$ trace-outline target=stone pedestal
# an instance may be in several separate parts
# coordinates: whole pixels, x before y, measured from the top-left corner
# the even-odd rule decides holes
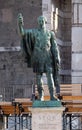
[[[64,108],[62,107],[42,107],[44,108],[40,107],[42,108],[35,107],[33,108],[32,109],[32,130],[63,130],[63,121],[62,114],[64,110]]]

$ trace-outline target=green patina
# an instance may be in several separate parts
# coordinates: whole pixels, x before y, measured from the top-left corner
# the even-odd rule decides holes
[[[62,107],[61,101],[36,101],[38,100],[34,101],[32,107],[35,108],[41,108],[44,107],[42,108],[47,107]]]
[[[24,24],[22,14],[19,14],[18,19],[19,30],[21,35],[21,47],[23,54],[25,58],[25,60],[28,64],[28,67],[32,67],[33,68],[33,72],[36,73],[36,82],[38,90],[39,96],[39,100],[43,101],[44,99],[44,90],[43,86],[42,77],[43,73],[46,73],[48,85],[48,87],[50,95],[50,100],[54,100],[56,103],[57,98],[54,96],[54,92],[56,96],[59,92],[60,94],[59,79],[58,75],[59,69],[59,64],[60,60],[58,47],[56,42],[56,38],[54,32],[46,29],[46,23],[47,21],[45,17],[43,16],[39,16],[38,19],[38,28],[34,29],[24,29],[23,24]]]

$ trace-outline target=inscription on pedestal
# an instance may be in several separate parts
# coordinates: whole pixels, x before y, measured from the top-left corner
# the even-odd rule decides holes
[[[40,110],[40,109],[37,110],[32,113],[32,130],[62,130],[62,112],[60,111],[53,111],[53,109],[49,110],[51,109],[45,109],[41,111]]]
[[[48,125],[44,124],[40,124],[39,126],[39,130],[43,130],[54,129],[52,130],[57,129],[55,125],[51,124],[46,124]]]

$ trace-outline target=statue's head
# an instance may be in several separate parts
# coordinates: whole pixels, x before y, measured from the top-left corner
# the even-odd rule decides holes
[[[46,25],[47,21],[46,17],[42,16],[39,16],[38,19],[38,24],[40,28],[45,28],[45,23]]]

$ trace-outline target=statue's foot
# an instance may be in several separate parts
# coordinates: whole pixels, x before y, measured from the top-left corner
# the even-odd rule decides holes
[[[44,101],[44,97],[40,97],[42,98],[39,98],[39,101]]]
[[[55,96],[53,97],[51,97],[50,100],[55,101],[61,101]]]
[[[57,98],[60,100],[62,100],[62,95],[58,94],[57,93]]]

